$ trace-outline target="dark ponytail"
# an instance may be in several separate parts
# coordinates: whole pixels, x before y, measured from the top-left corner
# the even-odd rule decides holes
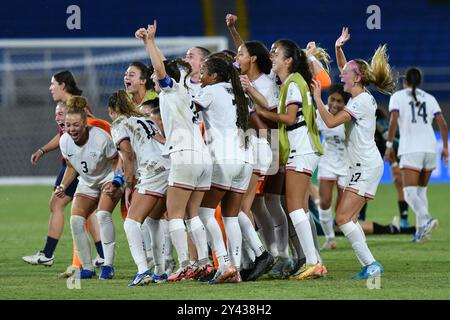
[[[66,70],[57,73],[53,75],[53,78],[60,84],[64,83],[66,92],[72,95],[77,96],[81,96],[82,94],[82,90],[77,87],[77,84],[74,76],[70,71]]]
[[[256,62],[258,69],[262,72],[266,74],[270,74],[272,67],[272,63],[270,59],[270,55],[268,50],[261,42],[257,41],[248,41],[244,43],[244,44],[250,56],[255,56],[257,57]]]
[[[415,101],[417,107],[419,105],[419,101],[417,100],[416,93],[416,88],[421,84],[422,80],[422,74],[420,70],[414,67],[408,69],[406,75],[406,79],[405,79],[408,85],[412,87],[412,94]]]
[[[312,75],[307,59],[306,53],[304,50],[300,49],[298,45],[294,41],[286,39],[282,39],[277,41],[278,46],[284,48],[284,56],[287,60],[287,58],[292,58],[292,63],[289,70],[292,74],[296,72],[300,73],[308,85],[309,87],[312,83],[313,75]]]
[[[226,82],[230,81],[232,86],[234,96],[236,103],[236,111],[237,119],[236,126],[240,129],[245,133],[248,129],[248,115],[249,111],[248,106],[248,100],[246,97],[240,81],[239,74],[238,70],[234,67],[231,61],[227,61],[224,59],[217,56],[210,56],[205,60],[205,65],[209,74],[217,73],[218,82]],[[248,145],[248,138],[249,137],[245,136],[244,144],[246,149]]]

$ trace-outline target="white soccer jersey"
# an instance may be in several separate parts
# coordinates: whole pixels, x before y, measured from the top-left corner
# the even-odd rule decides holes
[[[206,130],[206,141],[211,154],[216,163],[221,160],[240,160],[250,162],[248,158],[250,153],[245,151],[243,139],[238,136],[236,108],[234,100],[234,96],[231,84],[225,82],[222,82],[211,85],[205,86],[194,99],[194,103],[201,107]]]
[[[134,152],[136,156],[136,165],[137,177],[142,178],[151,177],[170,168],[170,161],[166,158],[162,157],[162,151],[165,146],[154,139],[153,138],[154,133],[160,130],[154,122],[143,117],[130,117],[128,118],[121,116],[112,123],[111,132],[114,143],[118,146],[123,140],[129,140]]]
[[[279,88],[275,81],[265,74],[261,74],[256,80],[252,81],[253,85],[258,92],[265,97],[268,103],[268,109],[271,110],[276,109],[278,105]],[[252,111],[256,110],[254,106],[252,106]]]
[[[205,148],[201,133],[199,127],[195,124],[196,118],[193,112],[193,106],[191,98],[186,88],[180,83],[176,83],[174,79],[166,78],[171,80],[171,85],[165,87],[161,86],[162,91],[159,96],[161,116],[167,140],[163,151],[163,155],[168,155],[176,151],[187,150],[191,150],[203,152]]]
[[[346,161],[345,142],[346,137],[345,134],[345,125],[343,124],[333,128],[328,128],[322,119],[319,112],[317,112],[317,123],[318,129],[322,135],[323,139],[323,143],[324,153],[320,158],[320,165],[330,169],[338,175],[346,175],[348,167],[347,160]],[[328,104],[324,107],[328,110]]]
[[[115,169],[111,159],[117,156],[117,150],[111,137],[103,130],[96,127],[88,127],[89,133],[89,140],[82,146],[77,146],[68,133],[64,133],[61,137],[60,142],[60,149],[64,158],[67,159],[79,174],[79,179],[86,185],[90,187],[99,185],[108,175],[112,175]]]
[[[304,117],[302,111],[302,97],[299,89],[295,83],[289,84],[286,100],[286,107],[290,104],[295,104],[299,106],[297,113],[296,123],[292,126],[298,125],[302,123],[304,124],[300,126],[291,130],[290,129],[291,126],[286,126],[287,133],[290,146],[290,156],[293,156],[303,154],[308,154],[317,152],[317,151],[310,139],[307,127],[304,123]],[[280,105],[278,105],[278,112],[280,112]],[[310,96],[307,97],[310,99]]]
[[[398,154],[399,156],[407,153],[424,152],[436,153],[436,140],[432,124],[433,120],[436,115],[441,113],[440,107],[436,99],[431,95],[420,89],[416,89],[416,96],[419,103],[417,106],[412,94],[412,88],[408,88],[395,92],[391,97],[389,104],[389,112],[399,111],[398,123],[400,132],[400,136]]]
[[[374,137],[376,126],[376,118],[375,113],[377,108],[377,104],[373,96],[369,92],[364,92],[353,98],[351,98],[344,110],[352,116],[352,121],[345,124],[346,134],[347,155],[351,166],[359,166],[367,168],[375,168],[383,165],[383,161],[375,143]]]

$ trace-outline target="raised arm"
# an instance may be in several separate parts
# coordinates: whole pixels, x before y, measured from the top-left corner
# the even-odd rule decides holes
[[[313,80],[313,84],[311,85],[314,99],[316,103],[317,109],[323,121],[328,128],[333,128],[351,120],[351,115],[344,111],[340,111],[335,115],[333,115],[327,111],[323,102],[321,98],[321,89],[320,82],[316,80]]]
[[[145,43],[147,52],[149,55],[156,74],[158,79],[161,80],[165,78],[167,74],[166,73],[163,61],[165,59],[158,47],[156,45],[155,41],[155,37],[157,26],[157,22],[155,19],[153,25],[149,25],[146,31],[144,43]]]
[[[226,23],[229,31],[233,39],[236,49],[238,49],[244,42],[240,36],[237,30],[236,31],[235,22],[237,21],[238,17],[232,14],[227,14],[226,17]]]
[[[350,35],[348,32],[348,27],[343,27],[341,35],[336,41],[335,46],[335,51],[337,63],[339,69],[342,73],[342,71],[344,67],[347,62],[345,55],[342,48],[346,42],[350,39]]]

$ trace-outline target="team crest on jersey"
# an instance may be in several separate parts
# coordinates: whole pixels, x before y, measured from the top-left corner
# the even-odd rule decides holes
[[[90,152],[90,154],[89,155],[92,160],[96,160],[98,156],[97,153],[98,152]]]

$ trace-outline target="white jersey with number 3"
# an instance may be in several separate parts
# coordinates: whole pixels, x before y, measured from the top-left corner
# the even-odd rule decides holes
[[[399,113],[398,122],[400,133],[398,156],[405,154],[419,152],[436,153],[436,140],[432,124],[434,117],[442,112],[437,101],[433,96],[420,89],[416,89],[416,97],[418,102],[417,105],[413,97],[411,88],[406,88],[393,94],[389,103],[389,111],[393,112],[397,111]]]
[[[78,173],[80,181],[81,182],[90,187],[98,186],[102,182],[110,175],[112,180],[114,173],[114,166],[111,160],[117,155],[117,150],[111,137],[103,130],[96,127],[88,127],[89,133],[89,137],[87,142],[81,146],[76,145],[75,143],[68,133],[64,133],[61,137],[60,142],[60,149],[64,158],[68,160]]]

